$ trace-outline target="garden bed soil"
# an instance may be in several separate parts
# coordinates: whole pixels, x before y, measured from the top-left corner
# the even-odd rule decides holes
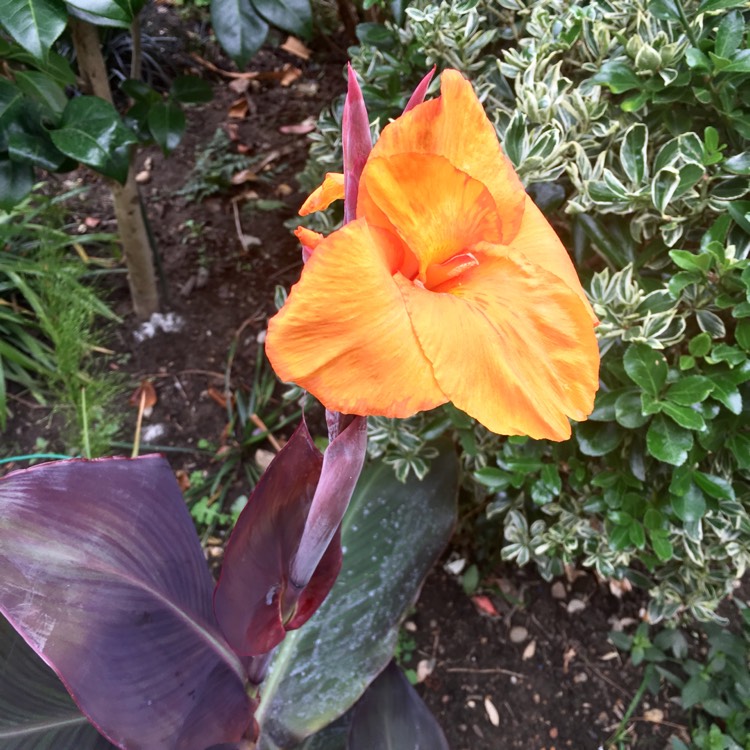
[[[226,438],[226,410],[222,404],[229,348],[237,344],[229,379],[231,389],[251,387],[257,344],[273,311],[274,286],[290,286],[301,272],[300,248],[283,222],[292,218],[304,198],[294,177],[305,163],[309,143],[305,134],[279,131],[315,115],[344,89],[343,59],[324,61],[327,54],[307,61],[283,51],[266,49],[250,64],[253,71],[278,71],[289,65],[301,70],[300,76],[286,86],[274,79],[252,83],[247,92],[247,114],[234,120],[229,117],[231,105],[246,96],[228,87],[231,80],[202,68],[215,85],[215,101],[189,111],[186,137],[173,155],[166,159],[154,148],[140,155],[139,170],[144,172],[143,194],[167,285],[162,308],[178,321],[173,332],[158,330],[138,341],[135,334],[145,329],[130,313],[124,277],[118,275],[112,297],[116,311],[126,318],[108,344],[117,353],[112,365],[126,373],[133,391],[143,379],[152,379],[158,400],[144,424],[148,443],[174,450],[167,454],[177,472],[212,468],[211,454],[195,450],[202,440],[219,447]],[[425,660],[432,669],[418,688],[443,727],[453,750],[563,750],[598,750],[613,733],[640,684],[641,673],[625,664],[607,639],[607,632],[626,618],[636,622],[640,603],[633,598],[617,599],[589,573],[558,582],[555,589],[527,571],[510,567],[483,581],[490,593],[478,603],[496,608],[497,615],[486,614],[439,565],[429,578],[405,633],[416,641],[412,653],[403,655],[406,668]],[[196,159],[220,127],[229,131],[235,151],[239,143],[251,158],[268,160],[259,178],[200,201],[174,195],[187,182]],[[634,746],[642,750],[663,748],[679,723],[671,724],[671,705],[647,696],[629,724]],[[54,423],[45,409],[18,410],[6,434],[6,454],[33,452],[38,438],[54,439]],[[75,219],[86,232],[85,219],[99,219],[98,229],[114,229],[113,214],[105,184],[100,183],[77,205]],[[132,436],[137,415],[125,398],[110,409],[127,413],[127,432]],[[242,210],[252,199],[251,190],[273,210]],[[84,173],[71,180],[93,180]]]

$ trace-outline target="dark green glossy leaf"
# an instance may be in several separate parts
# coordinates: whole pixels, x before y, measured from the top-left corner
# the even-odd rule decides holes
[[[614,450],[621,442],[625,433],[616,424],[609,422],[605,423],[585,422],[576,426],[575,436],[582,453],[589,456],[602,456]]]
[[[312,31],[312,12],[309,0],[251,0],[252,4],[261,17],[270,24],[290,33],[306,38],[310,38]]]
[[[182,103],[187,104],[206,103],[212,100],[213,96],[213,88],[208,82],[195,76],[178,76],[173,81],[170,89],[170,93],[173,98]]]
[[[734,490],[730,482],[723,478],[712,474],[696,471],[693,476],[693,479],[696,484],[705,494],[720,500],[727,500],[734,501],[736,498]]]
[[[67,15],[64,3],[60,0],[0,0],[0,21],[12,38],[36,59],[45,60],[52,45],[66,27]]]
[[[112,105],[102,99],[92,96],[82,96],[70,101],[63,114],[60,128],[50,133],[53,142],[58,149],[71,158],[123,183],[126,179],[130,161],[130,146],[137,142],[136,136],[123,125],[119,115]]]
[[[143,102],[149,105],[161,101],[162,99],[161,95],[150,86],[143,81],[132,79],[125,79],[120,85],[120,89],[130,98],[136,102]]]
[[[727,209],[733,220],[748,234],[750,234],[750,201],[733,201],[727,205]]]
[[[694,271],[700,273],[705,273],[711,267],[713,260],[713,256],[706,253],[698,254],[682,250],[670,250],[669,255],[678,267],[688,271]]]
[[[695,522],[700,520],[706,512],[706,502],[703,494],[697,486],[691,482],[686,492],[679,496],[673,496],[671,499],[672,508],[679,519],[685,522]]]
[[[7,159],[0,159],[0,209],[9,210],[21,201],[30,193],[34,183],[33,167],[29,164],[23,164]]]
[[[655,458],[666,463],[678,466],[682,465],[687,459],[689,450],[693,447],[693,433],[681,427],[669,419],[660,414],[655,416],[650,425],[647,434],[647,447],[650,454]]]
[[[688,406],[704,401],[714,389],[714,385],[710,378],[699,375],[691,375],[682,378],[676,382],[670,385],[665,395],[666,399],[675,403]]]
[[[619,395],[615,403],[615,420],[622,426],[628,429],[636,429],[644,425],[648,420],[648,415],[642,414],[641,401],[641,394],[637,391],[629,391]]]
[[[679,7],[675,1],[676,0],[653,0],[649,4],[649,9],[655,17],[665,20],[669,20],[680,24],[681,17]]]
[[[265,41],[270,26],[258,13],[249,0],[211,0],[211,20],[214,31],[219,42],[225,51],[239,67],[243,68],[257,52]]]
[[[0,615],[0,746],[5,750],[29,750],[33,748],[56,750],[114,750],[114,746],[98,733],[78,708],[59,679]]]
[[[615,416],[615,403],[620,392],[609,392],[600,389],[597,393],[595,399],[594,409],[588,420],[602,422],[608,422],[614,420]]]
[[[9,137],[8,148],[11,159],[18,162],[24,162],[33,166],[52,171],[62,170],[66,167],[74,168],[76,162],[72,162],[54,146],[47,132],[38,133],[14,133]]]
[[[750,175],[750,151],[746,151],[729,158],[724,161],[722,166],[728,171],[734,174],[745,175]]]
[[[124,28],[129,28],[135,16],[145,4],[145,0],[66,0],[70,12],[81,19],[100,26],[110,26]]]
[[[157,102],[150,108],[147,120],[150,133],[165,155],[171,153],[179,144],[185,130],[186,122],[184,113],[179,105],[172,101],[168,100],[161,102]]]
[[[705,422],[702,416],[696,411],[689,406],[680,405],[666,400],[662,405],[662,412],[667,415],[679,425],[685,429],[701,431],[705,429]]]
[[[21,91],[34,98],[44,106],[46,110],[57,116],[61,115],[67,104],[68,100],[64,90],[60,85],[45,74],[38,71],[16,71],[15,76],[16,84]]]
[[[723,9],[738,8],[742,8],[746,7],[746,0],[703,0],[699,6],[697,12],[700,13],[704,13]]]
[[[742,434],[735,434],[730,437],[727,442],[727,446],[734,456],[739,468],[745,471],[750,470],[750,437]]]
[[[664,355],[644,344],[630,344],[623,358],[625,370],[628,376],[647,393],[655,397],[659,395],[666,382],[668,367]]]
[[[723,17],[717,30],[714,51],[717,56],[728,59],[731,59],[741,42],[746,29],[744,20],[742,15],[739,11],[734,10]]]
[[[4,79],[0,78],[0,152],[8,150],[8,137],[12,132],[23,130],[23,127],[20,123],[23,113],[24,98],[22,93],[19,88]]]
[[[293,746],[349,709],[390,659],[397,640],[400,620],[415,598],[425,575],[447,542],[455,519],[458,466],[452,446],[444,445],[428,476],[421,482],[411,477],[404,485],[396,480],[392,468],[381,463],[365,468],[342,525],[343,569],[330,595],[304,627],[288,634],[279,648],[263,688],[263,696],[257,717],[264,730],[258,750]]]

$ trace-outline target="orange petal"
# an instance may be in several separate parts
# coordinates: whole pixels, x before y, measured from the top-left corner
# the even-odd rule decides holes
[[[526,196],[524,189],[510,162],[502,151],[494,128],[488,119],[470,83],[457,71],[447,70],[441,74],[441,96],[417,106],[384,128],[371,153],[371,158],[411,152],[438,154],[445,157],[457,168],[485,185],[494,199],[502,221],[503,243],[507,244],[515,235],[520,225]]]
[[[383,158],[370,158],[361,177],[357,214],[366,217],[368,224],[395,230],[418,260],[420,277],[423,282],[429,265],[442,263],[478,242],[500,242],[501,229],[495,202],[483,184],[457,169],[444,157],[428,154],[405,153]]]
[[[322,234],[314,231],[302,226],[298,226],[294,233],[301,245],[309,251],[314,250],[326,237]]]
[[[299,211],[299,215],[304,216],[317,211],[324,210],[333,202],[344,198],[344,175],[341,173],[327,173],[322,184],[306,199]]]
[[[565,248],[552,227],[534,202],[527,196],[522,222],[517,235],[510,244],[510,248],[523,254],[528,260],[553,274],[564,281],[580,298],[593,321],[597,320],[581,285],[574,266]]]
[[[351,414],[405,417],[448,401],[432,377],[432,370],[417,341],[401,295],[390,271],[391,255],[400,249],[385,232],[369,229],[363,220],[355,220],[327,237],[315,249],[282,310],[270,321],[265,349],[273,368],[282,380],[295,382],[308,390],[329,409]]]
[[[418,340],[427,358],[431,361],[437,383],[453,403],[496,433],[529,436],[538,439],[565,440],[571,433],[568,417],[581,420],[592,411],[594,396],[598,386],[598,347],[588,312],[576,294],[555,276],[531,264],[520,255],[504,258],[490,258],[466,271],[447,293],[430,292],[399,277],[394,277],[401,287]]]

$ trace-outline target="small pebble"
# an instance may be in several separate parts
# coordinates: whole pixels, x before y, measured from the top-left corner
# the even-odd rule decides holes
[[[552,597],[559,600],[564,600],[567,596],[567,591],[565,586],[562,581],[557,581],[552,584],[551,591]]]
[[[510,631],[509,636],[511,643],[521,643],[528,639],[528,631],[525,627],[521,626],[514,626]]]

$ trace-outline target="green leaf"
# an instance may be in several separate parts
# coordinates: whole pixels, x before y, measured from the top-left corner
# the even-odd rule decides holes
[[[675,0],[653,0],[649,4],[649,9],[654,16],[661,19],[680,23],[681,18],[679,8]]]
[[[670,257],[678,267],[684,270],[705,274],[710,268],[714,259],[712,255],[707,253],[698,254],[682,250],[672,250],[668,252]]]
[[[66,0],[70,13],[83,20],[101,26],[110,26],[122,28],[129,28],[135,16],[145,4],[144,0]]]
[[[161,95],[143,81],[132,79],[126,79],[120,83],[120,90],[130,98],[136,102],[142,102],[150,105],[162,100]]]
[[[673,556],[674,551],[667,531],[659,531],[655,530],[650,532],[651,544],[653,551],[662,562],[669,561]]]
[[[615,403],[618,396],[618,392],[611,392],[601,389],[596,393],[594,409],[588,419],[594,421],[607,422],[612,421],[615,417]]]
[[[703,0],[697,9],[697,13],[704,13],[723,9],[738,8],[742,8],[746,7],[746,0]]]
[[[59,679],[0,615],[0,727],[0,744],[4,750],[21,750],[25,748],[58,748],[62,750],[114,750],[114,746],[99,734],[77,707]]]
[[[34,183],[34,175],[32,165],[24,164],[7,159],[0,158],[0,209],[8,211],[20,202],[30,193]]]
[[[63,0],[0,0],[0,22],[14,40],[31,54],[35,59],[46,60],[50,49],[67,25],[67,13]]]
[[[738,226],[739,226],[748,234],[750,234],[750,201],[733,201],[727,204],[727,209],[732,218]]]
[[[628,376],[647,393],[655,397],[659,395],[666,381],[668,370],[667,362],[663,355],[644,344],[638,343],[629,345],[623,358],[625,370]]]
[[[736,501],[736,498],[734,490],[730,482],[723,478],[712,474],[696,471],[693,475],[694,483],[706,494],[720,500]]]
[[[641,397],[638,391],[633,390],[622,394],[618,397],[615,403],[615,420],[622,426],[628,429],[636,429],[644,425],[648,420],[648,415],[642,414],[641,401]]]
[[[290,33],[309,39],[312,33],[312,13],[309,0],[251,0],[252,4],[263,19],[270,24]]]
[[[656,459],[675,466],[681,466],[687,459],[688,453],[693,446],[693,436],[692,432],[681,427],[660,414],[655,416],[648,428],[647,437],[647,450]]]
[[[267,37],[269,25],[258,13],[249,0],[211,0],[211,22],[218,41],[226,52],[240,68],[244,67],[258,51]]]
[[[696,357],[705,357],[710,351],[712,344],[710,334],[703,332],[694,337],[689,343],[688,348],[690,354]]]
[[[722,165],[726,171],[740,175],[750,175],[750,151],[745,151],[729,158],[724,161]]]
[[[455,520],[458,483],[458,464],[452,445],[444,445],[423,482],[411,477],[405,484],[397,482],[390,466],[380,463],[365,468],[342,525],[343,569],[332,591],[316,614],[299,630],[288,633],[276,654],[268,677],[263,684],[263,700],[256,716],[263,730],[261,748],[287,747],[291,738],[303,739],[335,719],[349,708],[390,659],[397,641],[400,621],[414,601],[424,577],[448,541]]]
[[[643,520],[644,525],[649,531],[660,530],[664,524],[664,517],[662,513],[653,507],[647,509],[644,515]]]
[[[123,125],[119,115],[111,104],[98,97],[92,96],[80,96],[70,101],[63,114],[60,128],[50,132],[53,143],[64,154],[122,183],[126,181],[130,160],[130,146],[137,142],[136,136]]]
[[[676,516],[684,522],[695,522],[700,520],[706,512],[706,503],[703,494],[697,486],[691,482],[687,490],[684,494],[677,496],[672,496],[671,501],[672,508]]]
[[[75,162],[72,162],[54,146],[47,132],[40,133],[14,133],[9,137],[8,150],[11,160],[52,171],[57,171],[68,165],[75,168]]]
[[[666,399],[681,405],[689,406],[704,401],[713,390],[714,385],[710,378],[699,375],[690,375],[682,378],[676,382],[670,385],[665,395]]]
[[[742,49],[735,55],[730,63],[722,68],[721,72],[726,73],[746,73],[750,72],[750,49]]]
[[[179,144],[185,130],[186,122],[184,113],[179,105],[175,102],[169,100],[155,103],[149,110],[147,121],[150,133],[165,155],[171,153]]]
[[[641,550],[645,548],[646,540],[645,532],[643,527],[638,521],[633,521],[628,528],[629,529],[628,533],[631,543]]]
[[[750,437],[742,434],[733,434],[727,441],[727,446],[734,456],[738,466],[742,470],[746,471],[750,470]]]
[[[211,101],[213,97],[213,88],[208,82],[195,76],[178,76],[173,81],[170,90],[171,96],[179,102],[186,104],[206,103]]]
[[[576,425],[575,436],[582,453],[589,456],[603,456],[615,449],[621,442],[624,436],[623,432],[617,425],[610,422],[605,423],[586,422]]]
[[[619,94],[642,86],[642,81],[629,66],[626,62],[615,60],[608,60],[590,80],[594,83],[606,86],[615,94]]]
[[[61,115],[68,102],[64,89],[58,83],[51,79],[44,73],[37,71],[16,71],[15,76],[16,83],[19,89],[39,102],[49,111],[56,116]]]
[[[8,138],[11,133],[17,131],[23,131],[24,128],[20,121],[23,115],[24,98],[22,93],[19,88],[4,79],[0,78],[0,152],[8,150]]]
[[[706,427],[704,419],[699,413],[688,406],[684,406],[667,401],[662,404],[662,412],[667,415],[679,425],[685,429],[703,431]]]
[[[741,42],[745,31],[745,23],[742,15],[739,11],[734,10],[723,17],[718,27],[716,37],[714,49],[716,55],[723,58],[729,59],[733,56]]]
[[[624,171],[632,183],[639,186],[648,174],[648,162],[647,158],[648,142],[648,129],[643,123],[634,123],[625,133],[620,151],[620,158]]]
[[[721,403],[732,413],[736,415],[741,414],[743,405],[742,397],[737,386],[727,378],[713,377],[714,388],[710,396]]]

